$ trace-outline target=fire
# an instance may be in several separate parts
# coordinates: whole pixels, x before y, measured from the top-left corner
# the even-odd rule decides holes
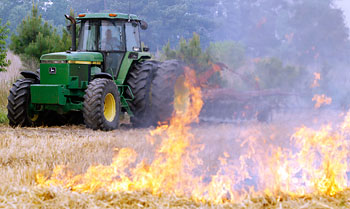
[[[216,63],[210,62],[207,64],[211,66],[211,68],[210,69],[204,72],[199,75],[197,80],[198,80],[199,85],[203,88],[204,87],[209,87],[208,84],[209,79],[216,73],[218,72],[221,73],[223,68],[227,68],[227,66],[222,63]]]
[[[196,80],[195,75],[195,71],[189,68],[185,68],[185,86],[189,89],[191,105],[185,112],[177,112],[171,120],[169,125],[161,125],[150,133],[151,137],[162,137],[162,142],[155,155],[155,159],[149,165],[144,161],[131,168],[137,157],[137,153],[133,150],[128,148],[121,149],[113,159],[113,163],[108,166],[99,165],[90,167],[85,174],[73,176],[61,166],[55,168],[50,179],[46,179],[42,174],[37,174],[37,182],[41,185],[62,186],[70,189],[74,191],[85,192],[94,192],[100,189],[105,189],[112,192],[123,191],[147,190],[155,194],[163,192],[171,191],[178,195],[183,195],[188,194],[200,179],[191,175],[192,171],[201,161],[196,157],[201,146],[190,144],[194,141],[194,137],[189,131],[190,129],[189,124],[198,120],[198,116],[203,105],[202,97],[200,88],[195,86]]]
[[[316,73],[315,71],[314,76],[314,80],[311,86],[311,88],[321,87],[320,86],[319,82],[321,79],[321,74],[320,73]]]
[[[332,98],[328,97],[323,94],[324,95],[314,95],[314,98],[313,96],[312,101],[316,101],[316,104],[313,106],[317,109],[321,107],[322,105],[326,104],[328,105],[332,103]]]
[[[240,144],[240,154],[225,152],[220,156],[217,172],[208,176],[205,170],[198,173],[198,167],[205,163],[198,156],[203,147],[191,132],[190,124],[196,121],[203,105],[201,89],[196,86],[197,80],[193,69],[185,68],[185,85],[188,89],[190,100],[187,110],[174,113],[169,124],[161,125],[150,132],[150,141],[161,138],[161,142],[155,153],[154,159],[148,164],[146,159],[137,164],[137,152],[129,148],[118,149],[111,165],[102,165],[92,166],[84,173],[80,175],[74,175],[64,166],[57,166],[49,178],[39,172],[36,177],[36,182],[42,186],[59,186],[73,191],[93,193],[100,190],[115,192],[149,191],[154,195],[171,194],[190,197],[196,201],[207,201],[217,204],[228,202],[238,202],[252,195],[280,196],[282,194],[297,196],[313,193],[332,196],[348,187],[349,158],[350,154],[349,143],[346,137],[350,135],[350,111],[346,116],[343,124],[336,126],[328,125],[317,131],[303,126],[291,137],[289,146],[283,148],[273,144],[274,136],[261,141],[258,137],[259,133],[252,134],[253,129],[244,131]]]

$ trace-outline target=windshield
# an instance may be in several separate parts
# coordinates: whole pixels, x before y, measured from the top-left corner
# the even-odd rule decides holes
[[[83,51],[125,51],[125,47],[123,39],[123,27],[122,23],[114,22],[116,21],[102,20],[87,20],[82,22],[80,32],[79,43],[78,50]]]

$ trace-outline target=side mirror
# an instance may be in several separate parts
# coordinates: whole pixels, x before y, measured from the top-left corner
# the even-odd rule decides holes
[[[133,51],[138,52],[140,52],[142,50],[138,47],[133,47]]]
[[[140,26],[142,30],[146,30],[148,27],[148,25],[145,21],[141,20],[140,22]]]

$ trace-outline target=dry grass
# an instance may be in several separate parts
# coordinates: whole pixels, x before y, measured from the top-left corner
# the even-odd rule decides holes
[[[37,185],[35,177],[38,173],[49,173],[56,165],[65,165],[76,174],[85,172],[89,166],[99,164],[108,165],[112,162],[112,158],[116,152],[116,148],[130,147],[138,153],[139,161],[143,159],[152,159],[156,145],[152,146],[148,143],[146,138],[150,130],[146,129],[135,130],[131,129],[122,129],[110,132],[93,131],[86,129],[82,126],[42,128],[21,128],[13,129],[5,125],[0,125],[0,208],[350,208],[350,190],[342,192],[333,197],[318,195],[309,195],[294,197],[283,194],[274,197],[268,196],[253,197],[248,195],[244,201],[235,204],[229,203],[218,205],[207,202],[197,202],[189,197],[178,197],[171,194],[164,194],[155,196],[146,191],[113,193],[102,191],[93,194],[73,192],[56,187],[45,188]],[[306,115],[295,113],[288,116],[278,114],[273,124],[261,124],[253,122],[238,124],[225,124],[217,125],[205,124],[197,125],[192,129],[200,143],[206,145],[200,156],[205,162],[202,169],[208,171],[208,175],[213,174],[217,171],[220,157],[225,152],[232,154],[233,159],[242,152],[238,144],[247,137],[253,135],[262,141],[272,136],[276,144],[281,147],[288,147],[289,136],[303,123],[308,126],[334,121],[338,113],[330,112],[326,113],[327,117],[318,117],[319,111]],[[18,57],[9,52],[8,57],[12,63],[6,72],[0,73],[0,123],[6,119],[6,109],[8,92],[12,84],[19,76],[19,71],[23,65]]]
[[[13,83],[18,79],[20,75],[19,72],[22,67],[22,63],[19,57],[15,55],[11,52],[8,52],[7,57],[7,59],[11,60],[11,65],[6,69],[8,70],[4,72],[0,72],[0,123],[3,123],[7,121],[7,112],[6,108],[7,104],[7,99],[9,92],[10,89]]]
[[[139,154],[139,160],[153,157],[155,147],[149,144],[146,137],[149,133],[150,129],[140,129],[136,130],[123,128],[115,131],[109,132],[94,131],[86,129],[82,126],[42,128],[21,128],[13,129],[3,125],[0,130],[0,207],[9,208],[350,208],[350,191],[345,191],[333,197],[312,195],[307,195],[299,197],[293,197],[282,194],[277,197],[264,196],[256,197],[248,197],[242,202],[234,204],[230,203],[215,205],[209,202],[197,203],[189,197],[179,197],[169,194],[155,196],[146,191],[113,193],[102,191],[92,194],[74,192],[55,187],[45,188],[40,187],[36,184],[35,174],[50,171],[57,165],[64,164],[75,173],[85,172],[89,166],[99,164],[107,165],[111,163],[113,156],[116,152],[115,148],[131,147]],[[201,124],[193,128],[193,132],[199,141],[207,146],[200,154],[207,167],[215,170],[218,158],[223,152],[238,153],[237,141],[246,136],[248,130],[257,137],[262,139],[269,136],[273,133],[278,142],[282,146],[286,146],[286,140],[300,124],[297,120],[281,123],[282,119],[278,117],[276,122],[271,124],[261,124],[253,122],[238,124],[223,124],[219,125]],[[328,122],[320,118],[318,122]],[[300,116],[300,120],[304,119]]]

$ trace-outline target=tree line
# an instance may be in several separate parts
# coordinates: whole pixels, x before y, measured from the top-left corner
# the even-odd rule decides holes
[[[310,63],[322,60],[346,60],[349,50],[348,29],[345,24],[342,11],[334,6],[334,0],[315,0],[301,1],[279,0],[165,0],[83,0],[57,0],[53,1],[43,0],[2,0],[0,4],[0,17],[4,23],[9,22],[10,33],[18,33],[17,28],[30,13],[33,3],[38,4],[38,13],[61,34],[63,26],[67,24],[63,15],[69,13],[72,8],[75,13],[92,12],[113,12],[132,13],[136,14],[149,23],[149,30],[143,32],[143,42],[150,47],[152,51],[161,50],[163,46],[169,42],[171,47],[175,47],[182,38],[188,39],[192,37],[193,32],[200,35],[202,47],[207,47],[212,42],[230,40],[241,43],[247,48],[247,52],[252,56],[262,56],[271,55],[301,63]]]
[[[209,68],[208,63],[216,61],[223,62],[242,76],[251,80],[259,80],[262,86],[268,88],[279,87],[289,90],[297,87],[301,89],[308,85],[306,81],[302,79],[309,66],[315,65],[320,66],[322,72],[324,85],[320,91],[336,95],[340,98],[345,98],[334,90],[340,88],[345,78],[342,68],[336,67],[342,64],[350,64],[347,58],[350,54],[349,31],[344,22],[343,12],[334,6],[334,0],[314,0],[302,1],[280,0],[180,0],[171,1],[167,0],[122,0],[118,1],[108,0],[99,1],[95,0],[78,1],[68,0],[47,1],[39,0],[2,0],[0,4],[0,16],[2,20],[0,30],[0,68],[4,69],[9,63],[4,59],[8,47],[16,53],[21,54],[23,59],[38,61],[39,57],[45,53],[68,50],[71,44],[70,36],[65,27],[67,23],[63,15],[69,13],[76,15],[85,12],[119,12],[136,14],[149,23],[149,29],[142,32],[142,41],[151,48],[152,53],[160,52],[162,59],[180,58],[185,62],[190,62],[200,64],[199,70]],[[218,75],[213,77],[213,83],[224,85],[224,81]],[[251,61],[254,66],[252,71],[250,65]],[[243,85],[238,88],[245,89]],[[337,82],[331,81],[337,78]]]

